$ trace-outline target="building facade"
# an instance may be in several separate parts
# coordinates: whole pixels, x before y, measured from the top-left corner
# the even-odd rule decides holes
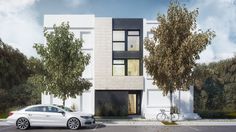
[[[63,22],[69,22],[71,31],[75,34],[75,37],[83,39],[84,42],[82,47],[83,51],[91,56],[90,62],[83,73],[83,77],[91,81],[93,85],[88,91],[86,91],[81,95],[74,98],[70,98],[66,100],[65,105],[69,107],[72,107],[77,110],[101,116],[117,116],[140,115],[148,119],[154,119],[161,109],[169,110],[170,104],[169,96],[163,96],[162,91],[152,84],[152,79],[146,72],[143,61],[143,57],[149,53],[144,48],[143,41],[146,37],[151,39],[153,35],[150,31],[153,27],[157,27],[158,23],[155,21],[150,21],[140,18],[122,18],[100,17],[96,17],[93,15],[44,15],[44,26],[51,31],[54,24],[59,25]],[[179,91],[174,94],[173,102],[175,106],[179,108],[182,119],[197,118],[198,116],[193,113],[193,87],[188,91]],[[63,101],[51,95],[42,94],[42,104],[62,104]]]

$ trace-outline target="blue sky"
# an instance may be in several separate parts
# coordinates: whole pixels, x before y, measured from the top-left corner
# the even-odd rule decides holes
[[[169,2],[168,0],[0,0],[0,39],[18,49],[28,56],[35,56],[36,52],[32,47],[34,43],[44,43],[43,32],[43,14],[94,14],[98,17],[140,18],[152,19],[156,19],[157,13],[166,13]],[[198,27],[205,30],[210,28],[216,32],[216,36],[212,42],[212,45],[208,46],[206,50],[201,55],[201,60],[198,62],[206,62],[206,63],[232,57],[236,52],[236,0],[179,0],[181,3],[186,5],[190,10],[199,8]]]
[[[140,18],[155,19],[156,17],[157,12],[162,12],[167,9],[168,4],[168,0],[38,0],[35,5],[34,8],[36,8],[39,13],[40,11],[40,20],[42,20],[42,15],[45,14],[94,14],[98,17],[123,17],[121,18],[127,17]],[[187,1],[189,0],[183,0],[184,1],[182,2]]]

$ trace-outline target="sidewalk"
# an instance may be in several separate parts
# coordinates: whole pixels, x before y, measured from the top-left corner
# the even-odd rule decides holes
[[[181,121],[177,122],[178,125],[194,126],[236,126],[236,119],[200,119],[202,120],[197,120]]]
[[[164,124],[158,121],[154,120],[150,120],[135,118],[137,119],[97,119],[97,122],[102,123],[106,125],[112,125],[110,126],[118,125],[120,126],[125,125],[123,126],[132,125],[136,125],[138,126],[143,125],[147,126],[145,125],[157,126],[155,125],[161,126],[165,126]],[[179,125],[186,126],[236,126],[236,119],[203,119],[199,120],[191,120],[179,121],[175,122]]]
[[[134,119],[97,119],[96,122],[98,124],[103,124],[107,126],[167,126],[160,122],[155,120],[148,120],[140,118],[136,118]],[[179,121],[175,122],[179,125],[184,126],[236,126],[236,119],[203,119],[199,120],[193,120]],[[5,119],[0,119],[0,126],[7,126],[9,125],[6,121]],[[171,126],[175,126],[177,125],[173,125]],[[172,125],[167,125],[170,126]]]
[[[161,123],[161,122],[153,120],[148,120],[140,118],[137,118],[133,119],[96,119],[97,124],[98,123],[101,123],[107,126],[158,126],[165,125]]]

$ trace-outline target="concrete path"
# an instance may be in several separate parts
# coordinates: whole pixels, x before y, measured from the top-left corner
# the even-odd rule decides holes
[[[143,120],[145,119],[140,120],[124,119],[99,119],[95,122],[97,122],[97,124],[103,124],[107,126],[165,126],[164,124],[158,121],[152,120]],[[201,119],[203,120],[198,120],[180,121],[176,122],[178,125],[183,126],[236,126],[236,119],[231,119],[233,120],[227,119],[212,120],[208,119]],[[0,126],[9,126],[9,124],[5,121],[7,120],[0,120]],[[172,125],[175,126],[177,125]]]
[[[236,126],[236,119],[203,119],[201,120],[196,120],[184,121],[180,121],[176,123],[179,125],[194,126]]]

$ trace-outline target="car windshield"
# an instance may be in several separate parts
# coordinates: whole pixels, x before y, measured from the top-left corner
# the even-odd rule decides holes
[[[69,112],[75,112],[73,110],[67,107],[66,107],[59,105],[55,105],[58,106],[60,108],[61,108],[66,111]]]

